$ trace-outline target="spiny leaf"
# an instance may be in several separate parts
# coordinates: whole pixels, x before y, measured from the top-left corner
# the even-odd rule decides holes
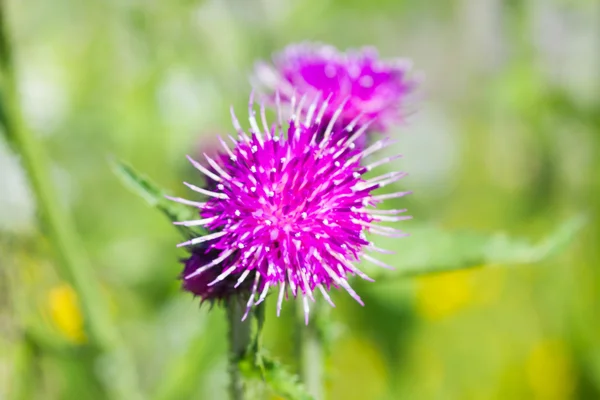
[[[253,331],[253,337],[245,355],[239,363],[240,369],[248,383],[254,383],[263,382],[267,384],[272,391],[286,399],[293,400],[313,400],[301,383],[297,375],[290,372],[282,364],[270,357],[262,347],[262,331],[264,324],[265,316],[264,303],[260,303],[255,309],[253,313],[254,320],[256,321]]]
[[[432,273],[485,266],[522,264],[539,262],[562,251],[573,239],[584,225],[586,221],[585,217],[580,215],[568,220],[562,224],[553,232],[537,244],[523,238],[512,238],[503,233],[490,235],[472,232],[443,230],[437,227],[425,226],[413,226],[406,229],[411,233],[411,237],[401,240],[387,239],[378,241],[378,246],[395,250],[395,255],[378,255],[376,258],[396,268],[392,273],[387,271],[378,273],[378,277],[408,277]]]
[[[133,167],[126,163],[113,158],[109,160],[113,170],[123,183],[144,199],[153,207],[160,211],[172,222],[178,221],[191,220],[198,217],[193,207],[187,206],[167,199],[163,190],[157,185],[145,176],[137,172]],[[180,232],[187,238],[200,236],[207,233],[201,228],[177,226]]]
[[[247,357],[240,362],[240,369],[246,379],[251,381],[261,379],[277,394],[289,400],[313,400],[313,398],[306,390],[300,382],[298,376],[288,371],[288,369],[279,362],[271,357],[263,350],[260,355],[262,368],[258,367],[255,362],[255,357]]]

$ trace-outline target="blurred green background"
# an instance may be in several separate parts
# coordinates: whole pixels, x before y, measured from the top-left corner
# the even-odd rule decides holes
[[[415,192],[393,205],[408,209],[418,224],[490,235],[500,231],[538,241],[568,217],[584,212],[588,224],[564,252],[538,263],[510,268],[473,269],[412,279],[381,279],[374,283],[354,282],[367,307],[360,307],[344,293],[335,293],[328,333],[331,345],[326,384],[329,399],[600,399],[600,201],[600,2],[567,0],[464,0],[460,1],[268,0],[10,0],[3,2],[15,55],[15,67],[25,120],[50,155],[53,182],[76,223],[77,230],[117,327],[133,356],[145,398],[180,399],[227,399],[225,323],[222,309],[198,308],[198,301],[179,291],[179,237],[168,221],[123,186],[108,167],[109,154],[126,160],[171,192],[190,197],[181,181],[201,182],[183,157],[211,146],[213,134],[232,132],[228,108],[232,103],[243,118],[250,89],[247,78],[256,59],[266,59],[289,43],[307,40],[328,42],[342,49],[374,44],[384,57],[407,57],[427,76],[414,116],[394,133],[401,139],[394,150],[405,155],[393,167],[410,173],[397,187]],[[21,389],[22,399],[109,399],[98,377],[119,373],[119,366],[94,354],[88,345],[76,294],[55,272],[54,252],[37,226],[35,204],[18,156],[0,140],[0,400]],[[265,347],[290,366],[295,362],[292,303],[287,302],[280,319],[275,319],[272,301],[268,302]],[[421,242],[424,260],[434,255],[441,265],[453,246],[428,246],[427,230],[415,229],[412,237],[384,245],[399,252],[386,261],[403,268],[403,246]]]

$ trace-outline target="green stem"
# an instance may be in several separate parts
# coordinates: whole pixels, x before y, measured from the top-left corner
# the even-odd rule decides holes
[[[317,303],[313,305],[312,314],[312,320],[307,326],[305,323],[304,309],[301,301],[297,301],[297,347],[299,366],[299,374],[307,390],[315,400],[320,400],[324,399],[324,392],[323,383],[325,358],[322,340],[322,336],[319,330],[319,325],[321,322],[322,314],[325,310]]]
[[[44,231],[54,247],[58,259],[56,265],[59,274],[72,285],[78,296],[84,312],[87,329],[91,342],[108,355],[111,367],[119,372],[106,380],[117,398],[136,399],[141,398],[136,386],[137,380],[133,364],[120,339],[118,332],[111,319],[96,278],[83,250],[70,217],[61,204],[49,173],[50,169],[47,157],[42,146],[25,124],[19,105],[19,101],[11,57],[10,42],[7,37],[6,20],[6,5],[0,1],[0,59],[1,77],[0,88],[2,97],[0,101],[3,108],[3,126],[6,133],[20,155],[23,166],[28,176],[43,223]]]
[[[229,346],[229,363],[230,385],[230,396],[231,400],[242,400],[245,398],[244,393],[244,386],[241,372],[239,367],[239,363],[243,358],[248,347],[251,341],[251,331],[250,316],[244,321],[240,321],[245,311],[245,306],[237,297],[233,297],[228,300],[226,307],[229,330],[228,334]]]
[[[17,345],[14,363],[14,370],[12,382],[12,389],[8,397],[14,400],[25,400],[34,397],[34,390],[37,386],[37,381],[38,373],[34,370],[37,368],[38,354],[39,349],[26,337],[22,337],[21,342]]]

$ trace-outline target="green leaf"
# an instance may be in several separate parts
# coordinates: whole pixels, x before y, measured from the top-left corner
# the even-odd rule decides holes
[[[264,303],[260,303],[254,310],[252,314],[255,322],[252,334],[252,340],[244,356],[239,362],[240,370],[248,384],[259,383],[266,383],[271,390],[278,395],[290,400],[309,400],[313,399],[302,384],[298,376],[290,371],[279,362],[268,355],[265,349],[262,348],[262,332],[265,320],[265,314]]]
[[[262,368],[258,367],[255,362],[255,357],[247,357],[240,361],[240,369],[246,380],[253,381],[261,379],[277,394],[289,400],[313,400],[313,398],[307,391],[300,381],[297,375],[292,373],[278,361],[272,358],[262,349],[260,356]]]
[[[377,242],[378,246],[387,249],[393,249],[396,253],[392,255],[376,255],[376,258],[397,269],[393,271],[372,270],[371,277],[407,277],[454,270],[487,266],[508,265],[532,263],[538,262],[557,254],[569,244],[585,224],[586,220],[584,216],[576,216],[562,224],[553,232],[536,244],[532,244],[529,240],[511,237],[503,233],[489,235],[473,232],[443,230],[437,227],[429,226],[413,226],[406,229],[412,236],[404,239],[384,239]]]
[[[198,216],[193,207],[181,204],[166,198],[164,191],[147,177],[139,173],[130,165],[122,161],[111,158],[110,162],[112,169],[125,185],[129,187],[134,192],[144,199],[153,207],[160,211],[172,222],[197,219]],[[177,226],[178,230],[187,238],[205,235],[206,233],[202,228]]]

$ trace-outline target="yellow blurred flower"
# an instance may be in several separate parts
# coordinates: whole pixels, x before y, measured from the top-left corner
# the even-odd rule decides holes
[[[63,336],[72,342],[78,344],[84,343],[86,339],[84,328],[83,318],[80,309],[77,295],[73,289],[67,284],[62,284],[50,290],[48,297],[48,305],[51,319],[53,323]]]
[[[504,272],[499,268],[488,269],[478,267],[465,269],[436,274],[420,278],[417,282],[417,290],[416,299],[418,312],[424,317],[431,320],[437,320],[452,315],[470,305],[487,305],[496,301],[500,295],[503,286]]]
[[[467,270],[460,270],[424,277],[419,279],[418,283],[417,298],[417,309],[423,317],[434,320],[442,318],[447,316],[453,314],[464,307],[472,300],[473,296],[471,277],[471,271]]]
[[[572,363],[567,350],[563,342],[556,340],[545,340],[536,344],[530,353],[526,364],[528,380],[532,390],[534,399],[547,400],[556,400],[569,399],[573,398],[575,386]]]

